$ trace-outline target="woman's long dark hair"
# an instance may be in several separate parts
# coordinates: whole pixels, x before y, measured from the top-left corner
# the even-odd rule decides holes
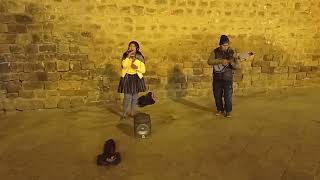
[[[143,60],[144,58],[144,57],[142,53],[140,51],[140,47],[139,43],[135,41],[131,41],[130,43],[129,41],[128,48],[129,50],[130,45],[133,44],[136,46],[136,54],[142,56]],[[128,54],[128,51],[127,51],[123,53],[122,60],[126,58]]]

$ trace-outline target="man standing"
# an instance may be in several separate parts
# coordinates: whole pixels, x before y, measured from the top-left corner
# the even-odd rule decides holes
[[[236,59],[236,52],[229,47],[229,38],[225,35],[221,35],[220,39],[219,46],[212,51],[208,60],[208,64],[213,66],[213,87],[214,95],[216,106],[216,115],[225,115],[225,117],[231,118],[232,105],[233,83],[233,70],[239,68],[239,62],[237,57]],[[223,101],[224,98],[224,103]]]

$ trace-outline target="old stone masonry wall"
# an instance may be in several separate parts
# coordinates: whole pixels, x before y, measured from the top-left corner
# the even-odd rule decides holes
[[[121,99],[121,95],[116,92],[120,76],[120,66],[122,53],[126,50],[129,41],[134,40],[139,42],[146,61],[147,72],[145,76],[148,88],[155,93],[158,98],[200,96],[212,96],[211,81],[212,68],[206,62],[210,53],[218,44],[220,35],[225,34],[231,38],[231,45],[240,52],[255,51],[256,55],[253,59],[241,63],[241,69],[235,72],[234,92],[240,96],[253,92],[265,92],[271,89],[289,87],[313,86],[319,84],[320,74],[319,68],[320,54],[320,2],[316,0],[270,0],[266,1],[256,0],[68,0],[0,0],[0,111],[28,110],[39,109],[76,107],[82,105],[113,102]]]

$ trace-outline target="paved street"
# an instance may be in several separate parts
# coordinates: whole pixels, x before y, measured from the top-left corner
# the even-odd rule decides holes
[[[154,105],[139,110],[150,114],[152,121],[152,137],[148,139],[134,139],[133,134],[133,120],[119,121],[119,105],[114,105],[94,107],[86,107],[68,110],[44,110],[25,112],[10,113],[6,115],[0,115],[0,177],[4,180],[101,180],[113,179],[118,180],[162,180],[166,179],[195,180],[320,180],[320,128],[319,107],[320,103],[319,88],[308,88],[274,92],[264,96],[260,95],[241,97],[234,97],[234,105],[233,118],[229,119],[215,116],[213,112],[213,97],[192,99],[172,99],[159,101]],[[103,144],[108,138],[114,138],[122,157],[122,162],[118,166],[108,167],[99,167],[95,165],[95,159],[97,154],[101,153]]]

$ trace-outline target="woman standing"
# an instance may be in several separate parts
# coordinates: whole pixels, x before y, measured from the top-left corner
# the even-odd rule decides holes
[[[123,113],[121,119],[127,119],[128,115],[134,116],[136,112],[137,107],[138,95],[139,92],[146,92],[146,87],[143,76],[146,70],[144,62],[144,57],[139,50],[139,44],[135,41],[131,41],[128,46],[128,50],[124,53],[122,59],[122,68],[121,77],[118,88],[118,93],[124,93],[123,106]],[[131,113],[129,114],[129,106],[131,103]]]

